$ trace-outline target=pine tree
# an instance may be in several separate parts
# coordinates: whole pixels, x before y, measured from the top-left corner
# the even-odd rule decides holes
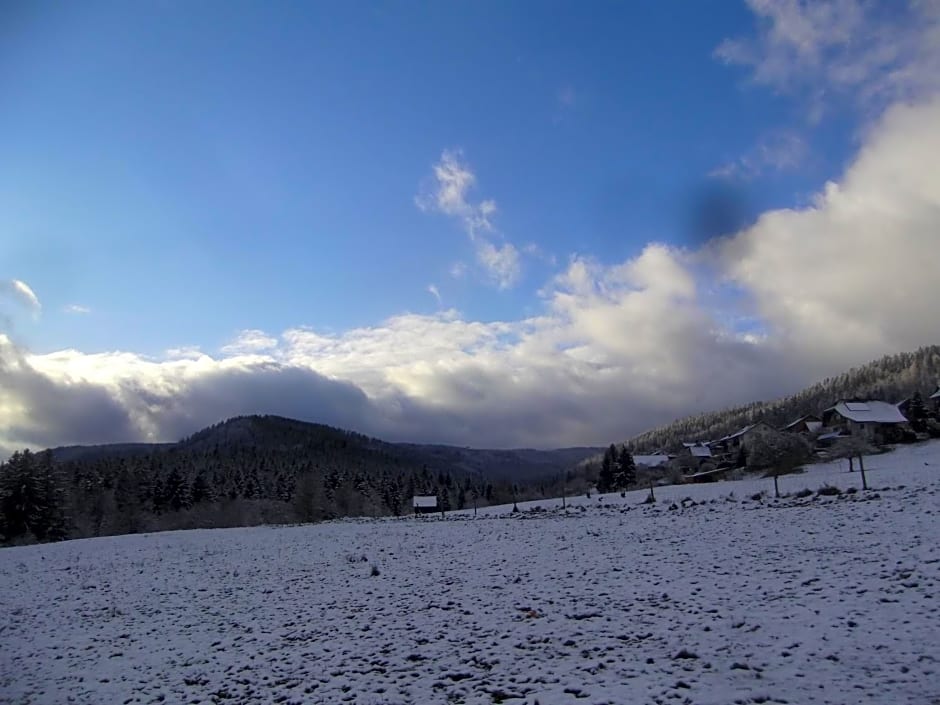
[[[136,533],[144,527],[141,516],[143,509],[143,500],[142,496],[144,492],[137,474],[133,469],[125,467],[117,475],[114,491],[116,518],[115,524],[118,531]]]
[[[597,491],[601,493],[609,492],[614,487],[616,466],[615,466],[618,455],[615,447],[612,443],[604,454],[597,483]]]
[[[614,489],[623,491],[636,483],[636,466],[632,454],[625,445],[617,457],[616,472],[614,482]]]
[[[34,472],[33,457],[29,450],[14,453],[7,463],[0,467],[0,514],[2,521],[4,536],[8,541],[25,536],[37,536],[32,523],[36,517],[40,500],[40,487]]]
[[[920,433],[925,432],[928,413],[919,390],[912,396],[908,405],[907,417],[910,423],[912,429],[916,432]]]
[[[39,501],[33,511],[33,531],[40,540],[53,541],[65,539],[67,535],[67,527],[65,513],[65,495],[55,462],[50,450],[47,450],[35,457],[36,468],[35,475],[38,486],[38,494]]]

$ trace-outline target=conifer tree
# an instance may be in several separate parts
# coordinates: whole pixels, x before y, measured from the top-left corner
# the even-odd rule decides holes
[[[908,405],[907,417],[913,430],[919,434],[926,430],[927,410],[919,391],[912,396]]]
[[[615,465],[618,457],[617,451],[615,446],[611,444],[604,454],[597,483],[597,491],[601,493],[609,492],[614,486],[616,469]]]
[[[632,454],[628,448],[624,446],[617,457],[617,467],[614,484],[614,489],[622,491],[636,483],[636,466]]]

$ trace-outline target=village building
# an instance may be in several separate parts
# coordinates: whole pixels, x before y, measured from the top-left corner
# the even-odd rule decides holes
[[[438,506],[437,497],[433,495],[427,496],[419,496],[417,495],[413,497],[412,503],[415,515],[421,514],[436,513],[438,510]]]
[[[783,427],[782,431],[790,433],[807,434],[818,432],[823,426],[822,420],[817,415],[809,414],[801,417]]]
[[[938,414],[940,414],[940,384],[938,384],[937,389],[929,398],[929,401],[932,402],[933,411]]]
[[[775,429],[763,421],[759,422],[746,426],[739,430],[709,444],[713,457],[718,464],[724,465],[728,464],[735,465],[742,448],[746,454],[754,443],[767,436],[778,433]]]
[[[876,444],[888,443],[899,439],[907,426],[907,420],[896,405],[884,401],[870,400],[868,401],[841,401],[823,412],[822,418],[824,426],[834,432],[840,432],[859,437]]]
[[[683,448],[676,458],[676,462],[683,473],[696,472],[702,464],[712,460],[712,452],[707,442],[694,442],[690,443],[683,443]]]

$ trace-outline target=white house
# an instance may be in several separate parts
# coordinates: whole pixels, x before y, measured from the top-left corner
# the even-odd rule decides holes
[[[908,422],[896,405],[883,401],[871,400],[869,401],[841,401],[823,412],[822,419],[825,426],[835,430],[842,430],[854,436],[858,436],[875,443],[883,443],[891,440]]]

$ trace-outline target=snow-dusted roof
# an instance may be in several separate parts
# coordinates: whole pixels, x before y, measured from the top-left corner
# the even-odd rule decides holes
[[[667,463],[669,459],[669,456],[664,454],[652,454],[650,455],[634,455],[633,457],[636,465],[644,465],[648,467],[655,467]]]
[[[835,431],[837,432],[832,432],[820,435],[817,440],[820,441],[830,440],[841,437],[848,437],[843,435],[840,431]]]
[[[940,385],[938,385],[938,389],[928,398],[932,399],[940,399]]]
[[[682,445],[686,448],[690,448],[707,445],[712,441],[696,441],[694,442],[683,442]]]
[[[437,505],[437,497],[432,495],[433,496],[413,496],[413,506],[416,508],[435,508]]]
[[[811,424],[819,424],[815,427],[818,428],[821,423],[818,418],[818,417],[812,414],[808,414],[798,418],[784,427],[784,430],[790,429],[805,421],[808,428],[811,428]]]
[[[691,474],[684,476],[688,479],[693,479],[701,477],[705,477],[717,475],[726,473],[732,468],[714,468],[712,469]]]
[[[860,423],[906,423],[907,420],[895,405],[882,401],[867,401],[863,402],[839,402],[828,411],[833,411],[850,420]]]
[[[737,431],[722,438],[718,442],[734,439],[744,435],[751,430],[757,426],[757,424],[750,424]]]
[[[696,445],[689,447],[689,449],[693,457],[712,457],[711,449],[707,446],[703,445]]]

